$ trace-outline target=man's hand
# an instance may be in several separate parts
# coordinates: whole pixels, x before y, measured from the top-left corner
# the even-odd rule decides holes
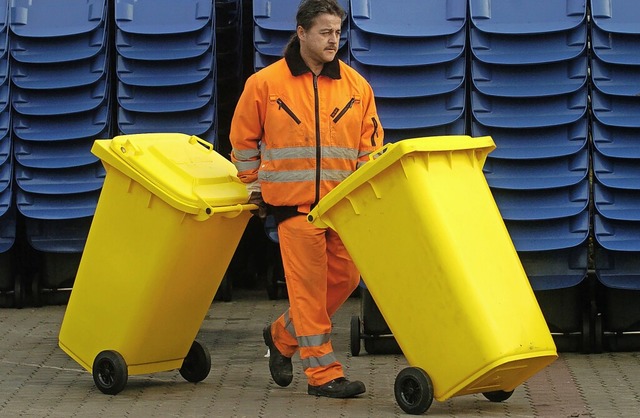
[[[253,191],[250,195],[248,203],[257,205],[258,209],[250,211],[253,215],[257,215],[260,219],[264,220],[267,216],[267,206],[262,197],[261,192]]]

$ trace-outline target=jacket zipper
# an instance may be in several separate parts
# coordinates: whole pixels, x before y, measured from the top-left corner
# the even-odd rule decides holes
[[[333,120],[336,124],[346,113],[353,105],[355,101],[355,98],[351,98],[351,99],[346,105],[338,114]]]
[[[298,125],[302,122],[301,121],[290,108],[286,105],[282,99],[278,98],[276,102],[279,105],[278,110],[283,109]]]
[[[371,136],[371,146],[376,146],[375,136],[376,137],[377,136],[378,124],[378,123],[375,117],[372,117],[371,119],[373,124],[374,130]]]
[[[315,194],[315,198],[312,207],[315,207],[319,200],[320,192],[321,161],[321,149],[320,126],[319,102],[318,89],[318,76],[314,74],[313,77],[314,99],[315,105],[315,122],[316,144],[316,171]]]

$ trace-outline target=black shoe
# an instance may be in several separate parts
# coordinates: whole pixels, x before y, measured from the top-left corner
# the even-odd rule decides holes
[[[352,398],[365,392],[366,390],[364,383],[360,381],[350,381],[343,377],[342,378],[338,378],[319,386],[308,385],[308,394],[310,395],[323,396],[333,398]]]
[[[276,384],[283,387],[289,386],[293,379],[293,375],[291,358],[287,357],[280,353],[276,346],[274,345],[271,333],[271,326],[269,325],[263,329],[263,335],[264,341],[268,348],[270,353],[269,362],[269,367],[271,375]]]

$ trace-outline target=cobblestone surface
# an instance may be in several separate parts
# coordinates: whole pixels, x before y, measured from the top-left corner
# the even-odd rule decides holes
[[[294,359],[294,381],[289,388],[280,388],[271,381],[261,333],[263,326],[278,316],[286,307],[286,300],[269,301],[263,291],[239,291],[231,302],[214,302],[202,326],[198,337],[211,351],[212,371],[204,381],[196,384],[186,382],[177,371],[130,377],[125,389],[116,396],[103,395],[95,386],[91,376],[57,346],[58,331],[65,311],[65,306],[0,310],[0,416],[47,417],[131,416],[178,417],[214,416],[219,417],[392,417],[405,415],[396,403],[393,392],[395,376],[407,363],[402,355],[369,355],[364,350],[355,358],[349,353],[350,317],[360,313],[360,300],[352,297],[335,316],[334,348],[339,359],[346,367],[348,377],[363,380],[368,392],[359,399],[339,400],[312,397],[306,394],[306,383],[298,358]],[[441,403],[435,400],[426,415],[433,417],[636,417],[640,408],[640,352],[594,354],[562,353],[557,361],[527,381],[504,403],[490,403],[481,395],[458,396]]]

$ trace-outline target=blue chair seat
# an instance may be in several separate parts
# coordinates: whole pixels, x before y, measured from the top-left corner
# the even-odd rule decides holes
[[[640,67],[636,66],[632,66],[606,63],[595,56],[592,56],[591,63],[591,80],[598,90],[608,95],[631,96],[638,96],[640,93]]]
[[[489,127],[482,125],[473,117],[471,123],[471,132],[473,137],[486,136],[491,136],[495,142],[496,148],[491,154],[492,158],[509,159],[532,159],[560,157],[577,153],[586,145],[588,137],[588,125],[589,119],[586,115],[575,122],[567,124],[533,129],[521,128],[509,128]]]
[[[640,159],[640,128],[632,128],[609,126],[603,124],[594,118],[591,122],[591,129],[592,141],[597,151],[604,156],[622,158],[633,158]]]
[[[352,56],[362,64],[384,66],[415,66],[435,64],[451,61],[461,56],[465,49],[466,39],[466,34],[464,29],[452,35],[436,37],[408,38],[376,35],[352,29],[350,33],[349,46]]]
[[[20,189],[26,192],[33,193],[51,195],[65,195],[95,191],[100,190],[104,182],[105,172],[102,163],[98,162],[85,166],[54,169],[47,169],[23,167],[19,163],[14,167],[16,183]]]
[[[391,129],[410,129],[430,127],[441,125],[446,125],[459,119],[463,113],[465,108],[465,90],[463,86],[450,93],[441,95],[416,98],[380,98],[376,100],[377,110],[383,127]]]
[[[612,289],[631,290],[636,291],[640,290],[640,251],[618,251],[603,249],[598,247],[596,253],[595,272],[598,280],[604,287]]]
[[[14,36],[11,41],[10,48],[11,56],[17,61],[25,63],[40,64],[60,63],[81,60],[90,58],[104,51],[107,41],[107,32],[103,26],[101,26],[91,32],[83,34],[67,37],[46,38],[46,41],[39,38],[29,38]]]
[[[606,63],[626,65],[640,65],[640,55],[638,51],[640,47],[640,34],[634,34],[607,32],[600,29],[596,26],[592,24],[591,29],[591,39],[593,55]]]
[[[11,70],[11,80],[16,87],[33,90],[66,88],[84,86],[95,83],[105,75],[107,70],[107,58],[106,47],[101,52],[94,56],[89,58],[74,61],[72,66],[67,62],[43,64],[23,63],[16,60],[12,63]]]
[[[25,218],[25,229],[27,241],[35,250],[47,253],[80,253],[83,251],[90,228],[93,217],[92,216],[64,219],[39,219]]]
[[[9,131],[11,123],[11,113],[9,107],[4,110],[6,111],[0,112],[0,140],[2,140],[9,135]]]
[[[384,126],[384,143],[394,143],[405,139],[435,136],[456,135],[466,135],[466,123],[464,114],[459,118],[451,123],[443,125],[438,125],[429,127],[400,129],[390,129]]]
[[[536,128],[570,124],[582,118],[587,113],[587,87],[570,94],[545,97],[532,97],[525,100],[518,98],[509,98],[484,95],[476,91],[472,91],[471,100],[472,112],[477,121],[486,126],[504,128]]]
[[[115,3],[115,22],[118,29],[129,33],[154,35],[165,34],[176,34],[197,31],[212,23],[215,11],[211,0],[120,0]]]
[[[11,190],[7,190],[0,193],[0,254],[3,254],[9,251],[14,245],[16,238],[17,226],[15,205],[12,204],[12,194]],[[2,286],[2,278],[0,278],[0,290],[13,289],[13,282],[7,287]]]
[[[255,24],[267,30],[286,31],[291,31],[295,30],[296,19],[295,19],[297,8],[300,2],[297,0],[253,0],[252,4],[253,20]],[[348,14],[349,12],[349,0],[338,0],[338,2]]]
[[[571,93],[585,86],[587,79],[588,62],[586,52],[576,58],[552,63],[523,65],[499,65],[487,64],[475,59],[471,62],[471,72],[473,84],[478,91],[486,95],[508,97],[537,97]]]
[[[108,84],[105,77],[92,85],[61,89],[41,90],[28,90],[15,87],[12,92],[12,105],[14,110],[24,115],[37,116],[49,116],[71,114],[81,112],[91,111],[102,105],[105,105],[108,99]]]
[[[595,150],[592,153],[593,173],[598,182],[608,187],[623,189],[640,190],[640,159],[630,158],[619,158],[606,156]]]
[[[5,55],[9,49],[9,31],[5,30],[1,32],[0,33],[0,57],[5,57]]]
[[[175,60],[180,60],[198,57],[206,53],[210,49],[215,42],[215,36],[212,24],[207,24],[200,30],[193,32],[174,34],[154,34],[153,35],[128,33],[120,30],[116,30],[116,50],[121,56],[131,59],[156,61]]]
[[[422,0],[404,0],[401,7],[397,2],[385,0],[351,0],[350,15],[354,26],[358,29],[363,31],[381,35],[408,37],[422,37],[451,35],[463,29],[467,20],[466,0],[433,0],[426,2]]]
[[[588,265],[588,245],[578,245],[580,246],[564,249],[557,249],[545,251],[520,251],[518,255],[529,280],[531,286],[534,291],[542,291],[571,288],[577,286],[587,277]]]
[[[518,65],[551,63],[576,58],[585,52],[587,44],[587,26],[584,24],[568,31],[556,32],[549,32],[520,36],[486,33],[474,28],[470,28],[470,44],[473,56],[480,61],[491,64]]]
[[[490,153],[482,169],[489,185],[492,189],[508,189],[525,190],[550,189],[575,185],[586,178],[589,166],[589,157],[588,150],[586,147],[577,153],[561,157],[540,159],[518,160],[493,158]]]
[[[469,0],[469,6],[471,21],[476,28],[485,32],[507,34],[530,34],[565,31],[576,27],[584,22],[586,18],[586,2],[582,0],[538,0],[534,2],[505,0]]]
[[[586,210],[574,216],[563,218],[557,218],[540,221],[523,221],[505,220],[505,224],[515,247],[518,252],[544,251],[574,248],[583,245],[586,241],[589,235],[589,211]]]
[[[492,194],[504,220],[522,220],[535,221],[570,217],[578,214],[586,209],[589,202],[589,182],[586,178],[576,184],[569,186],[549,189],[521,190],[492,188]]]
[[[57,38],[87,33],[93,31],[99,26],[104,24],[107,9],[105,0],[56,0],[54,8],[50,2],[44,1],[20,0],[13,0],[10,5],[11,9],[9,22],[12,32],[21,37],[38,38]]]
[[[591,95],[592,97],[592,113],[598,121],[606,125],[619,127],[636,128],[640,128],[640,96],[616,96],[603,93],[597,89],[592,89]]]
[[[2,193],[0,193],[0,254],[4,254],[11,249],[16,241],[16,222],[15,209],[13,206],[9,208],[4,209],[4,205],[3,201],[5,200]],[[13,286],[5,287],[6,283],[1,283],[5,278],[0,276],[0,290],[13,289]]]
[[[177,88],[173,86],[148,87],[138,86],[132,86],[119,82],[117,92],[118,102],[121,107],[128,111],[161,113],[187,111],[191,111],[199,109],[208,104],[212,99],[215,89],[214,73],[212,71],[210,76],[198,83],[186,85]]]
[[[135,134],[151,132],[182,132],[191,135],[200,135],[210,130],[214,125],[216,111],[214,101],[212,101],[202,108],[192,111],[164,113],[131,112],[120,107],[118,110],[118,126],[121,132],[125,134]]]
[[[635,190],[627,189],[619,189],[608,187],[597,182],[594,182],[593,189],[593,195],[595,207],[599,214],[608,219],[630,221],[640,221],[640,188]]]
[[[15,136],[14,140],[14,155],[16,162],[25,167],[47,169],[59,169],[73,167],[83,166],[94,163],[98,160],[91,152],[92,146],[96,138],[94,137],[65,141],[25,141]],[[103,135],[99,135],[98,138],[107,138],[108,136],[106,131]]]
[[[634,221],[613,220],[604,217],[599,214],[594,214],[593,220],[594,224],[594,233],[597,243],[607,250],[615,251],[636,252],[640,252],[640,222]]]
[[[68,194],[62,200],[59,195],[49,195],[30,193],[16,187],[16,201],[19,212],[27,218],[34,219],[52,220],[71,219],[86,217],[94,215],[100,193],[100,190],[83,193]]]
[[[12,182],[12,176],[13,172],[12,168],[13,164],[9,161],[5,161],[4,163],[0,164],[0,193],[10,189]]]
[[[461,56],[455,60],[443,63],[425,66],[411,67],[384,67],[360,64],[356,59],[351,60],[351,66],[364,76],[372,86],[375,96],[381,98],[405,98],[429,96],[448,93],[460,87],[465,82],[465,57]]]
[[[6,32],[4,31],[8,28],[9,20],[9,12],[8,14],[9,8],[8,9],[9,3],[10,2],[6,1],[2,2],[2,6],[0,6],[0,32]]]
[[[161,86],[180,86],[200,82],[210,75],[214,68],[215,58],[213,50],[209,49],[206,53],[199,57],[182,60],[155,62],[157,61],[144,61],[128,59],[118,55],[116,62],[116,72],[119,80],[129,85],[136,86],[163,87]]]
[[[12,139],[9,135],[5,135],[5,136],[0,138],[0,165],[5,164],[9,159],[12,153]]]
[[[605,31],[619,33],[640,34],[640,27],[637,22],[640,22],[640,4],[635,0],[590,0],[591,15],[593,23],[599,28]]]
[[[39,141],[51,141],[76,139],[92,137],[96,137],[105,130],[109,122],[109,105],[103,105],[94,110],[80,113],[62,116],[30,116],[17,113],[13,114],[13,133],[20,138],[24,140]]]
[[[3,54],[0,58],[0,85],[4,84],[9,78],[9,60],[7,56]]]
[[[9,110],[9,94],[10,88],[9,84],[8,79],[6,79],[4,84],[0,85],[0,113],[4,113],[4,112]]]

